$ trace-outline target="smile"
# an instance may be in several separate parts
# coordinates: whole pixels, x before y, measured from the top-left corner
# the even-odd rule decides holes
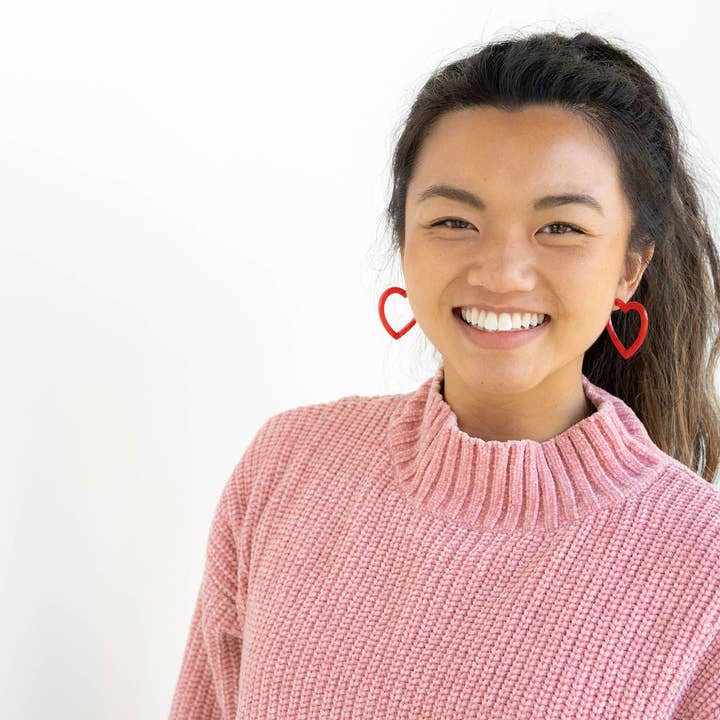
[[[459,325],[464,337],[475,346],[485,349],[513,349],[524,345],[544,335],[545,331],[552,321],[551,316],[545,315],[541,324],[525,328],[506,330],[488,330],[471,325],[462,318],[460,308],[456,308],[451,311],[457,325]]]

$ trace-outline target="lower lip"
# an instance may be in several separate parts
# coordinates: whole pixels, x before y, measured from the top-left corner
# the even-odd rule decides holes
[[[551,322],[551,318],[547,318],[541,325],[532,328],[509,331],[488,331],[479,329],[468,324],[453,310],[453,316],[459,324],[465,336],[478,347],[489,349],[511,349],[519,347],[528,343],[539,336]]]

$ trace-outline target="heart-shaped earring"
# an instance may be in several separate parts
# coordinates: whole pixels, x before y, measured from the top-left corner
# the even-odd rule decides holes
[[[399,339],[411,329],[416,322],[415,317],[402,328],[398,331],[395,331],[390,325],[386,318],[384,307],[386,299],[392,294],[399,294],[406,298],[408,293],[403,288],[394,286],[385,290],[382,294],[379,301],[378,309],[381,321],[387,332],[395,339]]]
[[[633,301],[626,303],[619,298],[615,298],[615,305],[625,314],[630,310],[635,310],[640,314],[641,326],[637,338],[628,349],[624,346],[617,336],[612,325],[611,319],[608,320],[606,327],[611,340],[616,348],[626,360],[635,354],[646,338],[648,325],[648,316],[647,311],[644,305],[637,301]]]

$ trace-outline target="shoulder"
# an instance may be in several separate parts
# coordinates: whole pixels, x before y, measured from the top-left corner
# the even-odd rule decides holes
[[[259,431],[268,441],[296,448],[303,446],[316,447],[331,439],[336,444],[342,441],[356,441],[361,438],[378,432],[382,433],[398,400],[404,395],[348,395],[333,400],[294,407],[280,412],[270,417]]]
[[[654,498],[668,515],[681,521],[690,535],[696,533],[715,543],[720,561],[720,487],[709,482],[693,470],[676,459],[669,456],[670,462],[663,473],[661,481],[656,484]]]
[[[720,521],[720,487],[717,483],[711,483],[690,468],[669,455],[670,461],[665,471],[666,485],[676,493],[678,498],[689,502],[698,501],[707,506],[709,513]]]
[[[344,471],[360,472],[384,453],[384,439],[391,412],[400,395],[379,395],[371,396],[349,395],[334,400],[294,407],[270,416],[261,426],[252,439],[235,468],[233,479],[237,493],[243,497],[244,507],[262,508],[276,489],[281,486],[290,492],[313,481],[327,482],[328,478],[336,477]]]
[[[655,509],[667,530],[665,541],[669,544],[677,543],[677,549],[679,553],[694,555],[696,560],[703,563],[709,571],[720,598],[720,525],[720,488],[706,480],[690,468],[673,458],[663,474],[662,481],[656,484],[656,490],[652,499],[656,504]]]
[[[315,460],[320,460],[323,455],[336,456],[339,450],[348,453],[383,445],[389,422],[394,411],[409,393],[401,394],[367,395],[348,395],[332,400],[293,407],[279,412],[267,418],[258,429],[243,454],[238,467],[275,474],[289,464],[295,465],[311,454]]]

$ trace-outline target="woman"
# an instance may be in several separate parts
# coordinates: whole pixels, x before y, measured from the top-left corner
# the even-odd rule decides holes
[[[269,419],[257,433],[225,486],[211,527],[205,570],[171,711],[171,718],[673,718],[720,718],[720,493],[711,483],[718,465],[718,406],[713,380],[718,351],[719,258],[667,104],[657,83],[628,52],[587,31],[571,37],[552,32],[497,41],[436,71],[416,97],[395,150],[389,217],[408,289],[390,287],[379,300],[382,325],[397,339],[418,324],[443,358],[435,374],[411,394],[359,396],[288,410]],[[383,313],[386,298],[396,291],[407,297],[415,317],[404,329],[394,330]]]

